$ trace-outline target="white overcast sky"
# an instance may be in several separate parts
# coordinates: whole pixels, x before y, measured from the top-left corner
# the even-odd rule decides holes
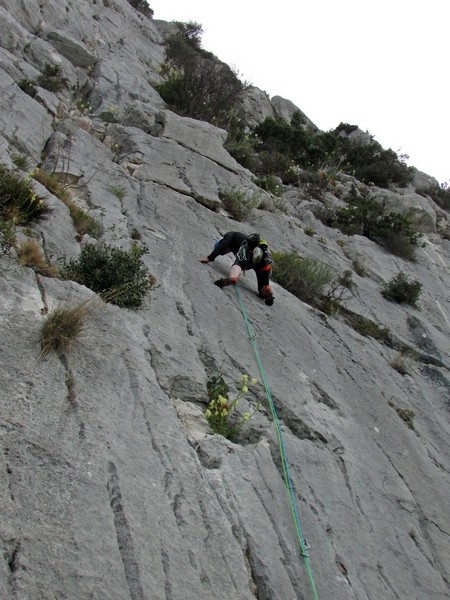
[[[294,102],[322,131],[333,129],[341,122],[355,124],[371,133],[382,146],[410,156],[408,163],[434,177],[441,183],[450,180],[450,38],[449,34],[450,0],[271,0],[229,0],[219,3],[212,0],[147,0],[154,12],[154,19],[199,22],[203,27],[202,46],[238,71],[242,79],[263,90],[271,96],[279,95]]]

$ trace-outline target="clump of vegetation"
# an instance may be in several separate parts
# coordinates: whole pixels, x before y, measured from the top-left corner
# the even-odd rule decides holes
[[[400,187],[406,187],[413,179],[413,172],[412,168],[407,166],[405,160],[409,157],[405,156],[398,156],[397,153],[390,149],[383,149],[380,143],[373,140],[370,144],[355,143],[345,138],[341,138],[341,149],[345,154],[346,161],[350,167],[346,172],[353,175],[360,181],[370,185],[387,188],[391,185],[397,185]]]
[[[258,207],[261,201],[260,197],[257,193],[250,195],[236,188],[229,188],[226,190],[220,191],[219,194],[223,207],[232,215],[235,220],[241,222],[250,218],[251,215],[254,208]]]
[[[25,155],[21,154],[13,154],[11,158],[14,165],[19,169],[26,172],[29,167],[29,163],[28,159]]]
[[[124,198],[126,193],[126,189],[122,186],[111,186],[107,189],[120,200]]]
[[[344,322],[361,335],[375,339],[384,343],[389,343],[390,339],[390,331],[388,327],[379,324],[359,314],[344,314]]]
[[[61,273],[64,278],[73,280],[88,287],[101,296],[104,301],[113,303],[121,307],[136,308],[141,307],[145,298],[154,285],[155,281],[141,261],[141,257],[146,251],[136,245],[130,252],[104,244],[85,244],[82,248],[80,256],[77,260],[63,261]]]
[[[63,201],[67,191],[67,186],[62,182],[60,177],[54,173],[49,173],[40,168],[36,168],[32,174],[34,179],[40,183],[50,191],[54,195]]]
[[[335,184],[335,180],[326,172],[322,170],[315,171],[310,169],[302,171],[298,169],[298,183],[309,196],[318,200],[324,200],[326,192],[333,190],[333,185]],[[295,173],[296,169],[291,167],[290,171]]]
[[[98,239],[102,231],[100,224],[83,209],[75,204],[71,196],[68,186],[64,184],[56,174],[46,172],[39,168],[34,174],[34,178],[38,181],[65,204],[69,210],[75,229],[80,237],[86,234]]]
[[[36,84],[48,90],[48,91],[57,92],[61,91],[69,86],[69,82],[67,78],[63,76],[62,71],[62,67],[59,65],[54,65],[47,63],[44,67],[43,71],[36,80]]]
[[[41,345],[41,352],[40,357],[44,357],[51,352],[58,354],[65,353],[71,350],[74,344],[80,340],[86,329],[87,320],[88,316],[95,306],[92,299],[74,305],[61,304],[48,313],[42,326],[40,335]]]
[[[34,98],[37,94],[37,90],[35,86],[35,81],[27,78],[21,78],[17,83],[20,89],[31,97]]]
[[[22,241],[17,247],[17,253],[20,264],[33,268],[38,273],[44,276],[51,277],[57,276],[59,270],[53,265],[49,264],[39,243],[36,239],[30,239]]]
[[[310,257],[300,257],[296,251],[288,252],[275,252],[272,254],[274,262],[273,275],[274,280],[287,290],[305,302],[310,303],[316,306],[320,303],[320,299],[323,295],[325,286],[331,283],[334,278],[334,272],[326,265],[317,259]]]
[[[346,270],[341,274],[334,278],[330,283],[327,291],[325,295],[323,295],[318,303],[318,307],[322,309],[327,314],[332,316],[338,314],[342,306],[342,303],[355,293],[356,285],[353,279],[351,270]]]
[[[230,127],[232,121],[236,119],[240,108],[240,102],[245,85],[239,80],[236,73],[227,65],[201,48],[201,36],[203,32],[201,25],[194,22],[183,23],[176,21],[177,31],[166,40],[166,61],[161,71],[165,81],[156,88],[162,97],[172,109],[179,114],[206,121],[221,127]]]
[[[432,198],[439,206],[445,210],[450,211],[450,186],[448,182],[444,182],[439,185],[435,185],[425,188],[416,189],[417,193],[423,196],[428,196]]]
[[[406,303],[416,307],[423,285],[417,280],[410,280],[404,272],[400,270],[393,278],[386,283],[381,292],[384,298],[400,303]]]
[[[319,197],[333,187],[335,174],[341,172],[352,175],[364,183],[387,188],[392,184],[406,186],[413,179],[413,170],[406,165],[404,156],[399,156],[391,150],[384,150],[381,145],[372,139],[369,143],[357,143],[343,134],[356,126],[346,126],[342,124],[333,131],[326,132],[316,131],[309,127],[304,116],[298,111],[292,118],[290,123],[283,119],[267,118],[257,126],[246,136],[253,146],[253,161],[256,165],[255,172],[260,176],[271,174],[281,177],[284,183],[297,185],[302,184],[307,187],[310,194]],[[240,146],[243,147],[243,137],[241,132]],[[248,151],[245,156],[248,163],[249,157]]]
[[[367,270],[366,266],[364,262],[361,258],[357,257],[353,259],[352,263],[352,267],[356,274],[360,276],[360,277],[364,277],[367,276]]]
[[[58,92],[68,88],[69,84],[69,80],[63,76],[61,66],[47,63],[44,68],[41,74],[34,80],[26,78],[23,78],[16,83],[20,88],[20,89],[29,95],[34,98],[37,94],[36,86],[39,86],[53,92]]]
[[[390,363],[391,366],[402,375],[405,375],[410,373],[415,360],[416,360],[416,356],[413,352],[409,351],[399,351],[395,356]]]
[[[403,420],[410,429],[414,430],[414,422],[415,412],[410,409],[403,409],[399,407],[391,400],[389,400],[388,403],[397,413],[399,417]]]
[[[259,187],[264,190],[272,194],[277,197],[281,196],[282,191],[279,180],[276,176],[272,175],[266,175],[254,179],[254,183]]]
[[[4,220],[0,217],[0,249],[3,254],[9,255],[16,242],[16,230],[14,222]]]
[[[30,176],[24,178],[18,173],[9,169],[3,164],[0,163],[0,218],[4,221],[11,221],[18,225],[26,225],[34,221],[38,221],[48,216],[51,210],[42,198],[36,194],[32,186]]]
[[[256,379],[249,380],[248,375],[243,374],[240,381],[236,383],[238,390],[236,396],[230,399],[230,387],[225,381],[222,374],[209,377],[207,384],[207,389],[210,400],[204,414],[213,431],[233,441],[237,436],[242,427],[253,415],[258,409],[260,405],[259,402],[252,413],[246,412],[242,416],[237,415],[236,409],[239,401],[247,394],[249,390],[248,385],[256,385]]]
[[[65,203],[68,208],[75,228],[80,238],[86,234],[94,238],[99,238],[102,232],[102,227],[97,221],[82,208],[77,206],[72,200],[66,200]]]
[[[351,191],[346,199],[348,203],[347,206],[337,209],[334,213],[332,224],[348,235],[360,234],[387,248],[394,253],[408,259],[413,259],[415,248],[419,242],[420,234],[414,227],[409,217],[395,212],[386,212],[384,206],[366,193],[360,193],[353,185]]]

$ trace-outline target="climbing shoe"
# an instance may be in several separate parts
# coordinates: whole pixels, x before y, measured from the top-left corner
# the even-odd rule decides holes
[[[225,278],[217,280],[213,283],[219,287],[222,288],[229,285],[236,285],[238,281],[238,277],[228,277],[230,278]]]
[[[267,292],[264,297],[265,304],[268,306],[272,306],[274,302],[274,297],[272,292]]]

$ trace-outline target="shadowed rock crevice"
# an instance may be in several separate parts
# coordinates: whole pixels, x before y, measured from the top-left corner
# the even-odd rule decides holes
[[[117,539],[118,546],[121,557],[130,594],[131,600],[145,600],[138,563],[135,556],[134,545],[124,507],[117,470],[114,463],[108,462],[107,469],[109,476],[107,483],[107,488],[110,500],[110,505],[112,510]]]
[[[19,563],[20,557],[21,544],[19,540],[15,539],[11,539],[2,545],[4,545],[3,556],[5,560],[10,574],[13,575],[19,569],[20,565]]]
[[[163,570],[165,579],[164,580],[164,588],[165,596],[166,600],[172,600],[173,595],[172,594],[171,576],[170,569],[170,559],[168,554],[162,546],[161,551],[161,557]]]
[[[48,304],[46,292],[45,287],[43,283],[42,278],[39,274],[35,273],[36,281],[40,293],[43,305],[43,307],[40,312],[44,315],[48,314]]]
[[[320,442],[320,444],[328,444],[327,438],[321,433],[310,426],[302,419],[289,407],[281,403],[277,398],[272,395],[273,402],[276,409],[278,418],[281,424],[284,424],[294,436],[301,440],[309,440],[315,442]]]
[[[66,354],[62,352],[58,352],[58,357],[65,371],[65,382],[67,390],[67,400],[72,403],[76,403],[76,382],[74,374],[69,364],[68,358]]]
[[[360,499],[353,486],[352,487],[350,476],[343,456],[341,455],[336,456],[336,461],[344,479],[345,485],[348,491],[350,497],[356,505],[361,515],[366,519],[370,527],[370,522],[365,513]]]
[[[399,594],[397,593],[395,588],[385,573],[382,565],[378,563],[377,566],[378,575],[385,585],[387,589],[392,594],[392,598],[396,600],[403,600]]]
[[[0,550],[3,556],[6,568],[4,585],[0,585],[0,588],[9,593],[8,598],[15,599],[19,590],[18,587],[18,583],[16,579],[17,573],[21,568],[20,560],[21,546],[20,540],[14,538],[7,540],[0,539]]]
[[[318,402],[322,403],[327,406],[333,410],[336,410],[339,415],[344,416],[339,406],[336,402],[325,390],[320,387],[317,383],[313,382],[311,385],[311,392],[314,399]]]

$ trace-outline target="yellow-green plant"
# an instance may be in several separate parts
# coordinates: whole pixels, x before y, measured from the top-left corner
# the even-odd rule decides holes
[[[235,439],[239,431],[246,422],[253,416],[260,406],[259,401],[252,413],[246,412],[241,415],[237,415],[236,410],[238,403],[249,391],[249,385],[257,385],[257,379],[249,379],[248,374],[243,374],[240,381],[236,382],[237,392],[235,398],[230,398],[230,387],[225,381],[222,374],[209,377],[207,384],[207,389],[210,400],[204,414],[214,432],[222,435],[231,440]]]

